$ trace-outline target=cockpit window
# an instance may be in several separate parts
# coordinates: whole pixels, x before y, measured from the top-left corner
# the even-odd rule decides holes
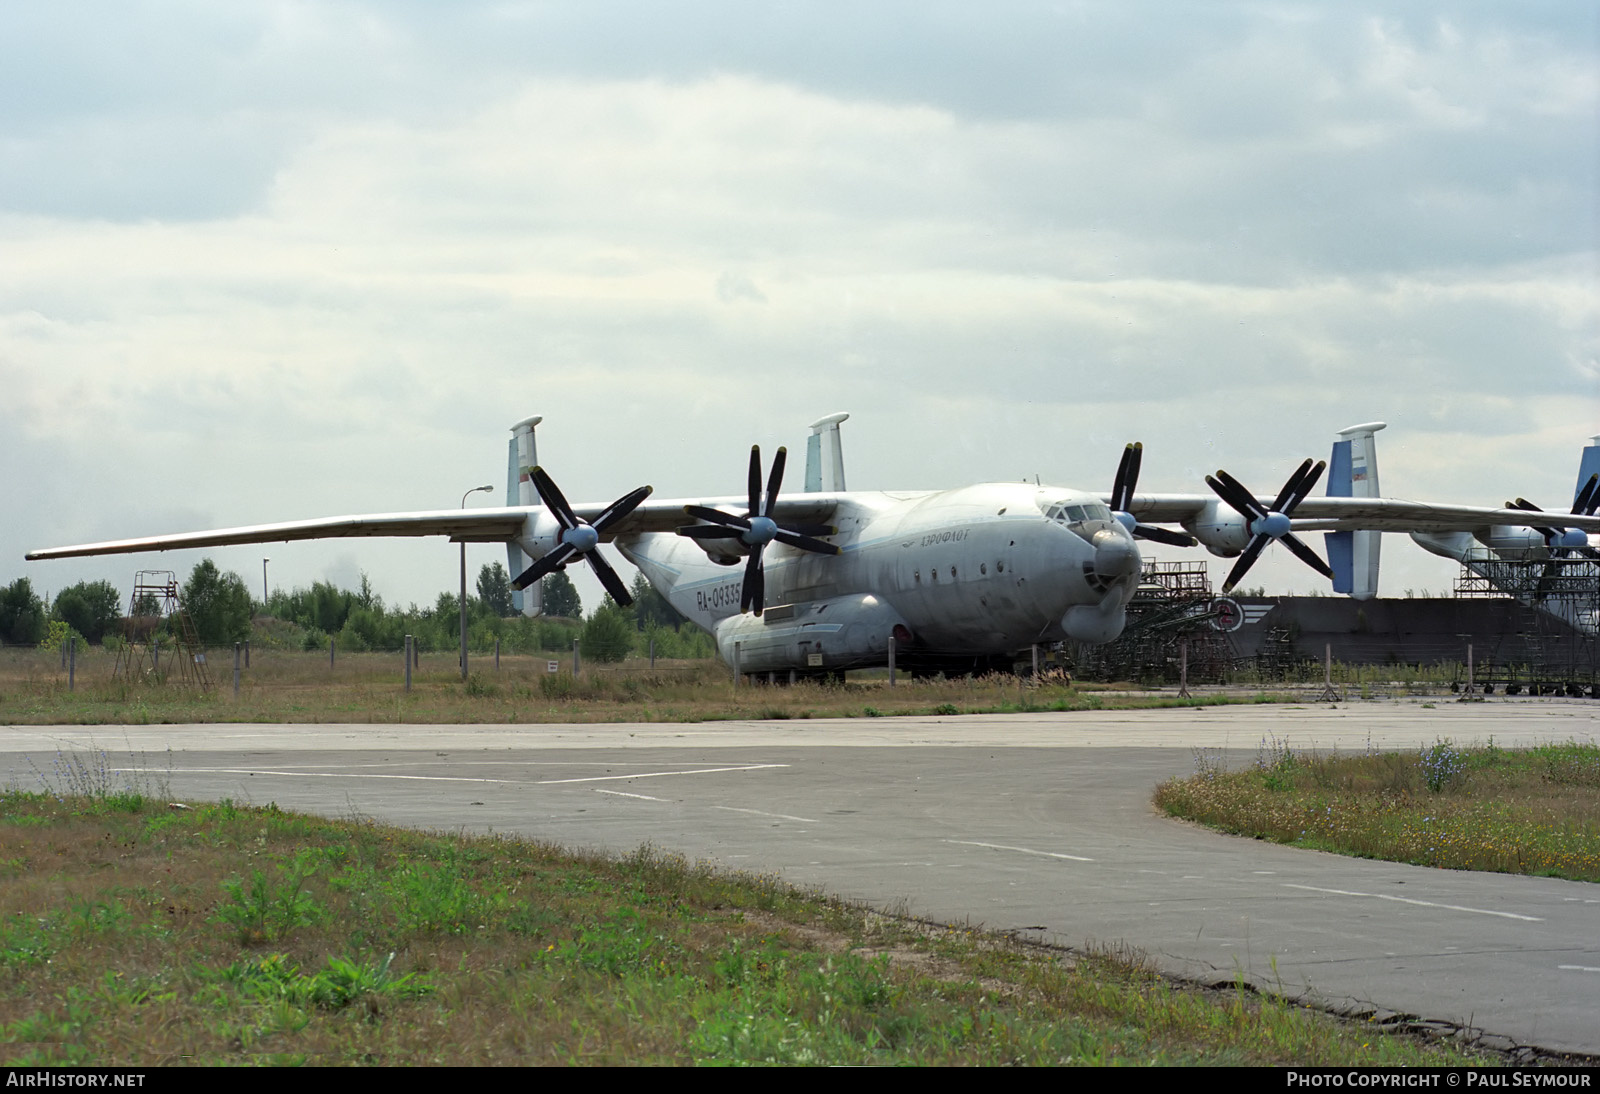
[[[1047,518],[1056,522],[1070,525],[1083,523],[1089,521],[1108,521],[1112,520],[1109,508],[1102,504],[1077,505],[1073,504],[1057,504],[1046,507],[1044,511]]]

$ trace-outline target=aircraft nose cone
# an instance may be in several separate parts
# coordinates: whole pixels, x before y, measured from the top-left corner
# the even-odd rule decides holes
[[[1125,534],[1120,535],[1108,529],[1096,533],[1093,540],[1095,551],[1094,567],[1097,574],[1110,581],[1138,572],[1141,562],[1138,550],[1130,537]]]

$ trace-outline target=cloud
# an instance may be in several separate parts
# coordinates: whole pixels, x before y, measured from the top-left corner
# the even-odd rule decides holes
[[[145,530],[154,519],[233,524],[334,512],[445,506],[499,465],[509,423],[534,411],[569,495],[608,499],[646,475],[671,494],[740,490],[748,444],[797,443],[812,416],[849,408],[853,485],[918,487],[1034,475],[1103,487],[1124,440],[1148,441],[1150,488],[1191,489],[1218,463],[1265,485],[1350,422],[1385,416],[1423,488],[1460,500],[1567,489],[1573,450],[1592,425],[1600,346],[1594,241],[1596,79],[1584,37],[1557,8],[1271,5],[878,6],[844,16],[832,5],[704,6],[674,16],[650,6],[270,4],[207,15],[182,4],[77,9],[77,24],[9,10],[0,43],[0,191],[0,373],[16,459],[53,491],[0,487],[23,517],[0,535],[0,550]],[[402,561],[413,545],[371,546],[396,599],[431,600],[438,575]],[[70,515],[88,480],[103,486],[74,530]],[[113,48],[115,41],[152,43],[142,64]]]

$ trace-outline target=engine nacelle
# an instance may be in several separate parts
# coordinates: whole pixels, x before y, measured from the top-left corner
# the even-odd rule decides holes
[[[524,554],[531,560],[537,560],[552,550],[560,543],[561,527],[559,521],[546,509],[527,517],[517,537],[517,542]]]
[[[715,635],[721,658],[731,666],[734,662],[734,645],[738,643],[738,664],[741,672],[834,671],[886,662],[888,639],[898,631],[900,642],[909,643],[910,631],[901,615],[881,598],[867,593],[817,601],[768,607],[761,617],[747,614],[727,618],[716,624]]]
[[[1218,500],[1208,501],[1200,513],[1191,521],[1183,522],[1183,527],[1214,555],[1227,558],[1240,555],[1251,538],[1251,534],[1242,515]]]
[[[749,555],[751,548],[736,537],[734,538],[692,541],[703,550],[709,560],[715,564],[722,566],[731,566],[742,563]]]
[[[1548,547],[1545,537],[1535,529],[1530,527],[1494,526],[1483,532],[1475,533],[1474,538],[1484,545],[1497,552],[1509,551],[1517,553],[1522,557],[1527,557],[1526,552],[1540,551]]]

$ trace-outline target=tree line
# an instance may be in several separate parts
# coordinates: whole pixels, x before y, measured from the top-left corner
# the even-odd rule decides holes
[[[224,647],[243,640],[266,648],[326,649],[330,640],[345,651],[400,650],[409,634],[422,652],[458,650],[460,639],[460,602],[456,592],[441,592],[431,606],[388,607],[363,573],[357,590],[342,589],[328,582],[272,592],[264,604],[253,598],[244,579],[205,559],[195,565],[181,591],[181,601],[206,647]],[[569,650],[576,638],[587,660],[616,661],[654,649],[657,656],[669,658],[712,657],[716,651],[711,636],[685,619],[639,574],[633,586],[634,605],[624,609],[608,597],[585,619],[578,592],[564,572],[547,575],[542,584],[544,615],[531,618],[516,613],[506,567],[497,562],[483,566],[467,603],[469,649],[484,654],[498,646],[508,654]],[[0,589],[0,643],[57,648],[72,636],[84,643],[114,645],[124,640],[122,595],[109,581],[81,582],[62,590],[47,604],[25,576]],[[160,604],[129,604],[132,617],[158,614]]]

